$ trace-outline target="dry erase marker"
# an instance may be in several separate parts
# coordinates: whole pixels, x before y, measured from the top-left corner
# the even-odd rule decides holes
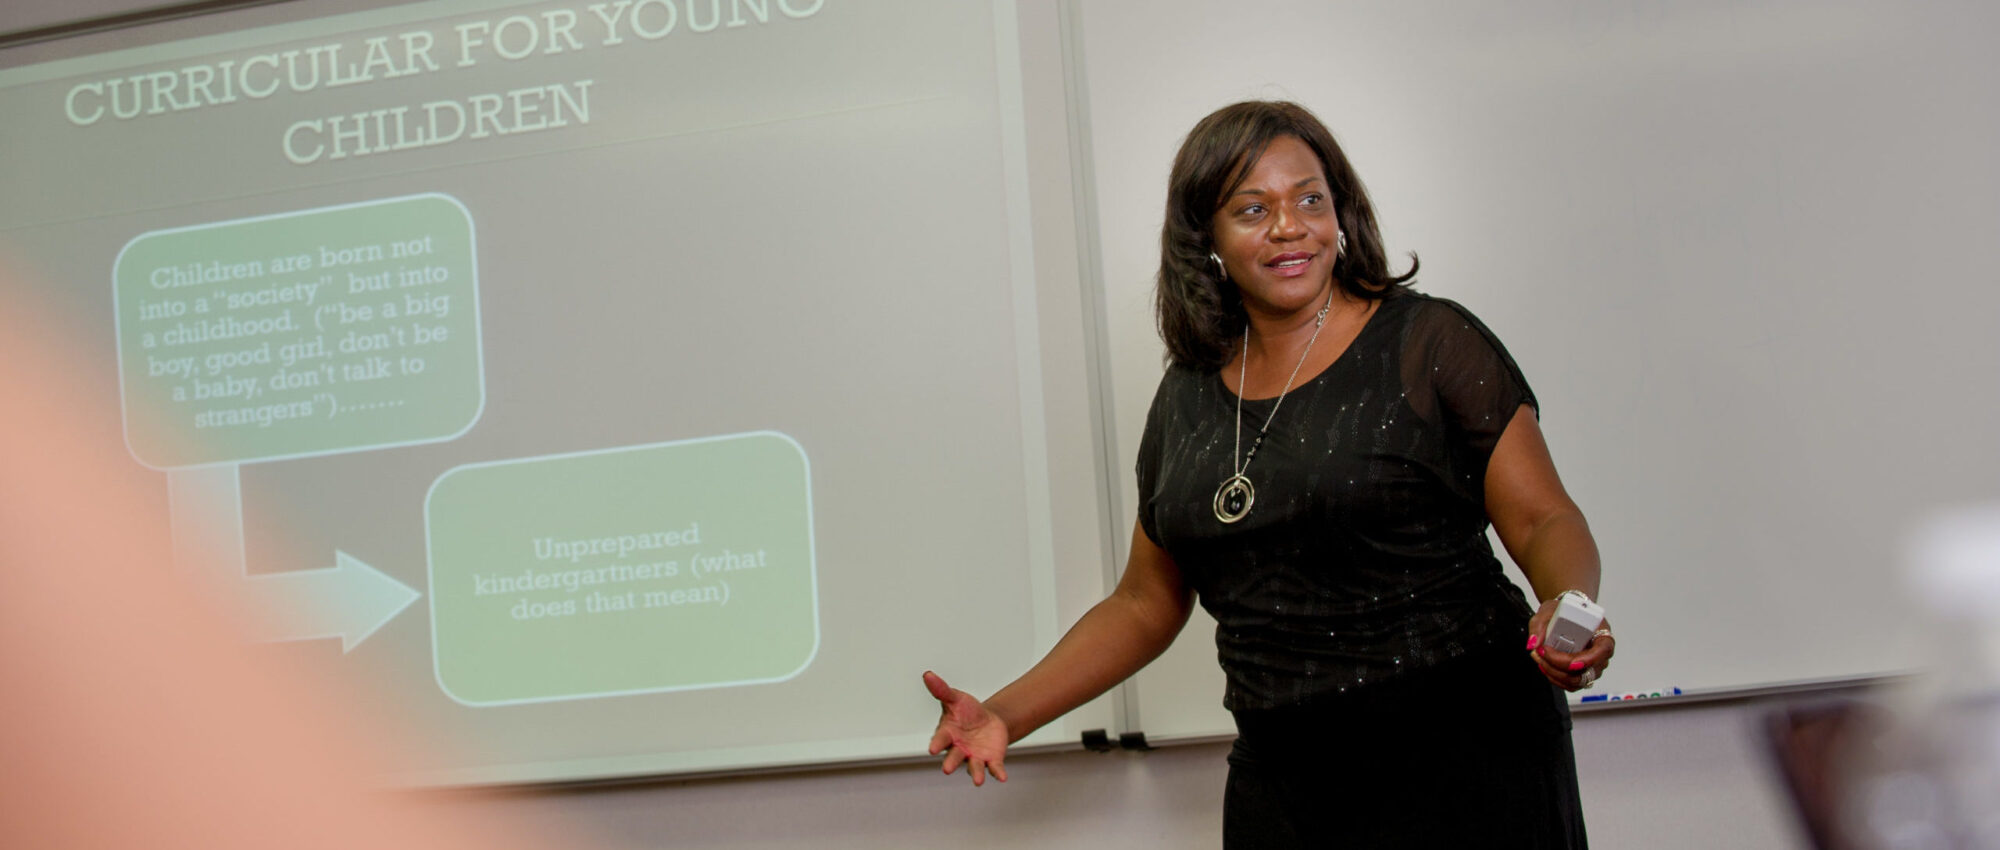
[[[1652,692],[1638,692],[1638,694],[1589,694],[1577,702],[1624,702],[1624,700],[1653,700],[1662,696],[1678,696],[1685,693],[1679,688],[1661,688]]]
[[[1640,692],[1620,694],[1596,694],[1583,696],[1579,702],[1590,703],[1657,698],[1684,695],[1682,689],[1675,687],[1648,692]]]

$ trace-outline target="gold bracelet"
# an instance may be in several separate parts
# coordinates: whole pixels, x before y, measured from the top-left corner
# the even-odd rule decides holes
[[[1589,603],[1593,601],[1589,595],[1578,589],[1571,588],[1560,592],[1552,599],[1559,601],[1564,597],[1572,594],[1581,597],[1584,602]]]

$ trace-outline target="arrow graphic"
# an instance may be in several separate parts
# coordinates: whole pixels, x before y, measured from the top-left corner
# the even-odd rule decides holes
[[[230,590],[245,595],[252,610],[262,616],[256,637],[263,641],[289,641],[339,637],[347,653],[421,597],[419,592],[341,550],[336,550],[334,567],[250,576],[245,552],[239,465],[235,463],[169,470],[168,483],[176,561],[185,569],[212,567],[211,577],[221,579]]]

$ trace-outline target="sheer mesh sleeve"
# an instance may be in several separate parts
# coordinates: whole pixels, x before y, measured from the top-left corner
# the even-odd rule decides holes
[[[1149,411],[1138,449],[1135,465],[1139,525],[1150,540],[1158,545],[1160,538],[1153,509],[1153,501],[1157,486],[1162,437],[1160,431],[1163,426],[1163,401],[1175,372],[1170,368],[1158,387]]]
[[[1464,307],[1445,299],[1433,299],[1413,322],[1404,348],[1403,371],[1410,402],[1422,416],[1445,427],[1456,451],[1462,453],[1471,470],[1482,480],[1485,466],[1502,432],[1522,404],[1534,407],[1539,416],[1539,406],[1523,374],[1496,336]]]

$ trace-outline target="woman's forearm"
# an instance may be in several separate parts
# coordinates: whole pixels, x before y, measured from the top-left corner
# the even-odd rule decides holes
[[[1601,568],[1599,552],[1581,512],[1571,511],[1555,514],[1533,529],[1511,553],[1531,584],[1539,601],[1547,600],[1567,590],[1579,590],[1595,599],[1599,593]]]
[[[1178,567],[1167,554],[1135,526],[1127,568],[1115,591],[1085,614],[1041,661],[1026,673],[985,701],[986,707],[1006,723],[1011,743],[1101,694],[1138,671],[1167,648],[1184,625],[1193,607],[1193,594],[1183,584]]]
[[[1188,616],[1188,607],[1165,611],[1115,593],[1092,608],[1039,663],[1018,679],[985,701],[986,706],[1007,723],[1010,743],[1098,696],[1141,669],[1168,647]]]

